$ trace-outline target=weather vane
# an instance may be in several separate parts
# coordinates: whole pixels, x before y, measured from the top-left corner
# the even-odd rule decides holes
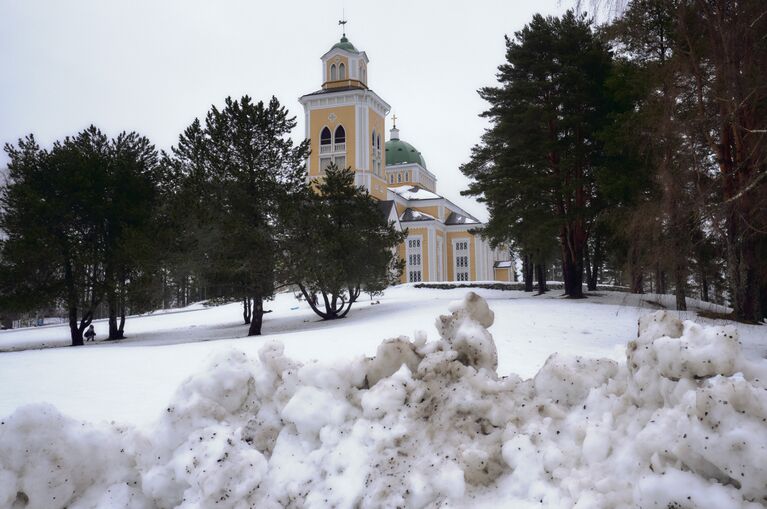
[[[348,21],[346,20],[345,15],[345,11],[343,11],[342,14],[342,20],[340,20],[339,19],[338,24],[342,26],[342,36],[345,37],[345,26]]]

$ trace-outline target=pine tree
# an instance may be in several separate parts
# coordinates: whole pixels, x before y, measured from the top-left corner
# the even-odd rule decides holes
[[[77,135],[55,143],[50,151],[40,148],[32,136],[19,141],[18,146],[6,145],[5,149],[10,158],[8,182],[1,196],[0,228],[6,233],[0,258],[0,281],[3,305],[10,309],[27,310],[61,302],[67,310],[72,345],[81,345],[83,332],[93,320],[98,306],[106,297],[110,310],[110,338],[124,333],[126,305],[147,306],[145,293],[139,292],[139,281],[146,285],[145,268],[150,265],[152,250],[148,249],[153,211],[155,152],[148,140],[134,133],[124,134],[111,141],[97,127],[92,126]],[[119,313],[121,320],[119,327],[116,319]]]
[[[25,310],[62,300],[68,312],[72,346],[83,345],[82,333],[92,321],[96,307],[104,296],[104,277],[102,263],[103,247],[99,233],[100,220],[98,203],[105,184],[104,172],[109,148],[107,138],[93,126],[74,137],[56,143],[50,152],[40,148],[31,136],[19,141],[18,148],[7,144],[5,149],[10,159],[8,185],[3,189],[0,226],[7,235],[2,247],[2,280],[4,306],[13,309]]]
[[[282,210],[305,185],[306,172],[304,163],[308,153],[308,141],[295,146],[289,136],[296,122],[274,96],[267,104],[253,101],[245,95],[241,100],[226,99],[224,108],[220,110],[214,106],[207,114],[204,125],[196,121],[181,135],[170,165],[175,170],[182,189],[179,195],[191,199],[192,224],[186,226],[186,232],[194,237],[186,246],[194,256],[196,269],[209,285],[217,288],[227,297],[242,301],[251,299],[253,308],[248,335],[260,335],[264,311],[264,301],[272,297],[277,286],[278,235],[281,228]]]
[[[611,68],[611,58],[607,47],[595,36],[588,21],[569,11],[561,18],[537,16],[511,39],[507,38],[507,62],[499,67],[499,86],[480,89],[480,96],[491,104],[483,115],[491,120],[492,126],[483,136],[480,144],[473,149],[471,161],[460,169],[473,180],[465,194],[482,197],[491,212],[489,230],[500,231],[507,227],[512,240],[523,246],[532,244],[544,251],[555,237],[559,240],[566,294],[572,298],[582,297],[584,254],[593,217],[595,192],[594,175],[601,150],[597,135],[606,120],[604,85]]]
[[[104,218],[101,234],[104,240],[104,265],[106,298],[108,309],[109,339],[124,339],[126,312],[130,308],[133,312],[153,309],[157,301],[155,282],[159,257],[158,234],[161,223],[157,221],[160,174],[157,152],[148,139],[133,132],[121,134],[111,141],[107,167],[106,185],[100,200],[100,212]]]
[[[397,259],[396,246],[404,241],[405,235],[389,224],[379,208],[379,203],[363,189],[354,186],[354,172],[349,169],[339,169],[332,163],[313,189],[307,189],[300,200],[294,202],[293,213],[285,239],[286,280],[296,282],[304,297],[316,314],[324,319],[345,318],[362,291],[373,294],[381,291],[400,278],[404,261]]]

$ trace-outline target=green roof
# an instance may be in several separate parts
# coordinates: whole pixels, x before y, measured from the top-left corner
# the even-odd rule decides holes
[[[343,36],[338,43],[334,44],[332,48],[331,49],[339,48],[344,50],[356,52],[357,51],[356,49],[350,41],[344,36]]]
[[[398,139],[390,140],[385,143],[386,163],[387,166],[403,164],[416,163],[420,164],[424,168],[426,168],[425,160],[419,151],[409,143]]]

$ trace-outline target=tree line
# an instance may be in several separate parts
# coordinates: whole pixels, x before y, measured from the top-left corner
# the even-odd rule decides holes
[[[556,261],[561,264],[567,296],[583,298],[583,284],[592,291],[601,280],[626,285],[634,292],[675,293],[677,309],[686,309],[686,296],[730,304],[737,319],[759,323],[767,314],[767,36],[767,12],[759,0],[633,0],[612,21],[598,26],[585,15],[569,11],[561,17],[536,16],[521,30],[506,39],[506,60],[498,69],[498,85],[479,90],[490,106],[483,114],[491,123],[461,171],[472,180],[465,193],[486,202],[491,216],[484,233],[496,244],[510,244],[522,260],[527,290],[532,290],[532,277]]]
[[[4,147],[10,161],[7,178],[0,195],[0,309],[26,311],[51,306],[67,310],[72,345],[83,345],[83,334],[102,308],[107,310],[110,340],[125,336],[126,316],[163,307],[183,306],[194,300],[240,301],[249,335],[260,335],[267,301],[280,289],[294,287],[323,319],[343,318],[362,292],[377,293],[400,275],[402,266],[393,249],[403,238],[379,211],[375,200],[355,184],[352,170],[331,166],[321,181],[308,183],[305,162],[309,154],[309,140],[296,145],[288,136],[297,123],[275,97],[258,103],[246,96],[238,100],[227,98],[222,108],[213,106],[202,121],[196,119],[185,129],[170,152],[158,151],[147,138],[137,133],[122,133],[111,139],[94,125],[45,149],[30,135]]]

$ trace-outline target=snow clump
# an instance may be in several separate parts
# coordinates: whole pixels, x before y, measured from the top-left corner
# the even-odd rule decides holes
[[[375,357],[337,364],[299,363],[285,357],[281,343],[266,343],[256,360],[232,350],[212,360],[209,368],[186,381],[150,430],[74,422],[45,404],[20,408],[0,423],[0,507],[22,508],[165,507],[275,508],[280,507],[341,508],[532,505],[552,507],[758,508],[767,503],[767,365],[743,357],[734,327],[703,327],[661,311],[640,319],[638,337],[628,343],[626,363],[553,354],[533,379],[497,375],[497,350],[488,328],[493,324],[494,314],[480,296],[470,293],[436,321],[439,339],[429,342],[424,332],[383,341]]]

